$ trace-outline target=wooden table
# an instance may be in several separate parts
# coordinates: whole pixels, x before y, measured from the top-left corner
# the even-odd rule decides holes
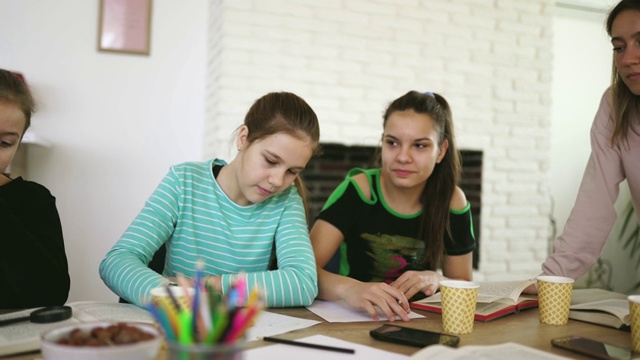
[[[538,318],[538,308],[533,308],[489,322],[475,322],[473,333],[466,335],[458,335],[461,339],[459,346],[472,345],[489,345],[510,342],[514,342],[558,355],[579,359],[588,359],[577,354],[550,346],[550,342],[553,338],[571,335],[577,335],[595,339],[618,346],[630,348],[631,344],[630,333],[614,329],[571,320],[564,326],[559,326],[540,324]],[[289,308],[285,309],[268,309],[272,312],[297,317],[321,321],[318,325],[290,332],[277,336],[287,339],[297,339],[317,334],[321,334],[360,344],[408,355],[415,353],[420,349],[414,347],[378,341],[369,336],[369,330],[380,325],[380,322],[328,323],[305,308]],[[412,319],[408,324],[401,321],[396,323],[403,326],[442,332],[441,315],[427,312],[417,311],[427,317],[422,319]],[[41,355],[37,353],[32,353],[0,359],[23,360],[41,359]],[[272,344],[260,340],[248,343],[248,349]],[[162,352],[158,355],[158,360],[166,360],[166,354]]]
[[[630,333],[610,328],[572,320],[565,326],[546,325],[539,322],[539,315],[538,308],[533,308],[489,322],[475,322],[473,333],[465,335],[459,335],[460,340],[459,346],[472,345],[488,345],[513,342],[560,355],[575,358],[582,358],[577,354],[553,347],[550,342],[554,338],[571,335],[577,335],[595,339],[618,346],[630,348],[631,342]],[[374,322],[346,323],[328,323],[324,321],[317,325],[277,336],[288,339],[296,339],[317,334],[321,334],[402,354],[410,355],[420,350],[414,347],[378,341],[369,336],[369,331],[381,324]],[[434,331],[442,333],[442,326],[441,315],[422,311],[415,311],[427,317],[422,319],[412,319],[409,323],[396,322],[398,325]],[[287,315],[323,321],[305,308],[294,309],[272,309],[271,311]],[[262,346],[266,342],[260,341],[250,345],[254,347]]]

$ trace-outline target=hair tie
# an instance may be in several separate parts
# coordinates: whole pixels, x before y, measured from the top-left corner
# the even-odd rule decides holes
[[[435,96],[433,92],[427,91],[428,92],[424,92],[424,94],[432,97],[433,98],[435,98]]]

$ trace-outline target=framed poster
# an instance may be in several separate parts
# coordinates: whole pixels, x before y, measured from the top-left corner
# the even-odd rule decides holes
[[[98,43],[98,51],[127,53],[145,55],[149,55],[150,51],[151,7],[151,0],[100,0]]]

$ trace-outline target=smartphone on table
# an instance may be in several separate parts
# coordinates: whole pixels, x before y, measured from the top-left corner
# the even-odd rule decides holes
[[[425,330],[411,328],[389,324],[385,324],[370,331],[370,336],[378,340],[419,347],[425,347],[431,345],[438,344],[456,347],[460,339],[456,336]]]
[[[625,360],[632,359],[633,355],[631,349],[621,347],[605,343],[595,340],[578,336],[568,336],[566,337],[552,339],[552,345],[561,348],[592,357],[596,359],[611,360]]]

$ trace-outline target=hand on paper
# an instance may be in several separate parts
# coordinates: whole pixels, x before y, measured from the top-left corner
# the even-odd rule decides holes
[[[419,292],[423,292],[427,296],[433,295],[437,290],[439,286],[439,282],[444,278],[439,273],[432,271],[407,271],[389,285],[403,292],[407,299],[411,298]]]
[[[376,307],[382,311],[389,321],[394,321],[398,315],[403,321],[410,321],[408,315],[410,311],[408,300],[402,292],[395,288],[384,283],[361,283],[359,282],[349,287],[344,293],[342,297],[345,302],[350,306],[356,309],[360,309],[365,311],[375,320],[379,320],[379,316]]]

